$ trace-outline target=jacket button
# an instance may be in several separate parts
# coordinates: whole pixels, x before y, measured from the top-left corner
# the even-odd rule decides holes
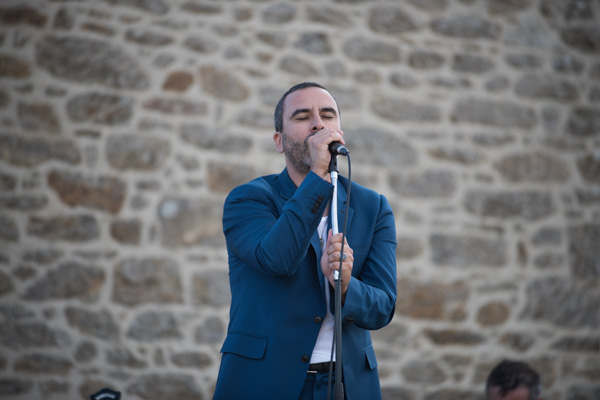
[[[344,322],[354,322],[354,318],[350,317],[351,316],[347,316],[344,318]]]
[[[308,355],[304,355],[301,357],[301,361],[304,363],[308,363],[310,361],[310,357]]]
[[[322,322],[322,318],[320,316],[316,316],[314,319],[314,321],[316,324],[320,324]]]

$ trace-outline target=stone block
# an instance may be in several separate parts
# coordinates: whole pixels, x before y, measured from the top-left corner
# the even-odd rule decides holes
[[[138,306],[144,304],[158,304],[183,303],[181,271],[178,264],[172,260],[165,258],[147,258],[127,258],[116,265],[114,271],[114,284],[112,294],[113,301],[126,306]]]
[[[89,215],[65,215],[67,216],[43,217],[31,216],[28,220],[26,230],[28,235],[54,242],[58,241],[77,242],[87,242],[97,239],[100,235],[100,227],[96,219]]]
[[[478,267],[480,266],[497,268],[505,265],[508,258],[506,241],[500,238],[488,238],[469,235],[447,234],[432,234],[429,241],[431,252],[431,258],[434,264],[441,266],[470,267]]]
[[[110,43],[94,39],[70,37],[46,36],[37,42],[35,54],[38,65],[54,76],[67,81],[88,84],[98,84],[117,89],[142,90],[147,89],[150,84],[149,78],[139,65],[136,59]]]
[[[118,214],[122,207],[126,194],[127,187],[124,181],[116,177],[104,176],[96,177],[84,176],[63,170],[54,170],[49,173],[47,178],[49,186],[56,192],[62,201],[64,203],[71,207],[76,207],[81,206],[108,212],[112,214]]]
[[[28,287],[23,296],[24,300],[33,301],[62,300],[77,299],[88,302],[97,300],[101,289],[105,282],[105,272],[99,267],[82,264],[74,261],[68,261],[55,268],[50,270],[42,277]]]

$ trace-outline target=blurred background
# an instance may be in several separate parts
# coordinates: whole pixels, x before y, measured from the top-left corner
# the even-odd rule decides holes
[[[226,252],[221,226],[223,200],[232,187],[264,174],[280,173],[285,162],[272,143],[274,106],[290,85],[315,80],[330,89],[340,105],[344,134],[352,155],[352,179],[385,194],[394,208],[397,232],[398,303],[391,325],[373,333],[384,399],[421,400],[482,399],[487,373],[503,358],[525,360],[541,373],[545,400],[599,400],[600,388],[600,0],[409,0],[405,1],[137,0],[7,0],[0,2],[0,399],[86,399],[104,386],[123,392],[122,400],[211,399],[217,374],[230,301]],[[341,174],[347,173],[346,159],[340,161]]]

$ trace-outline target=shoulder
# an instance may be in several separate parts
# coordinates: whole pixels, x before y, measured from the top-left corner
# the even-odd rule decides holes
[[[251,181],[235,187],[227,196],[226,203],[240,199],[246,199],[254,197],[261,197],[276,193],[278,177],[277,173],[256,178]]]

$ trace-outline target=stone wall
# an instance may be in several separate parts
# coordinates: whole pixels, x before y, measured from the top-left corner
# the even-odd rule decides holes
[[[486,373],[504,357],[525,359],[542,373],[546,400],[600,399],[600,40],[600,2],[596,0],[412,0],[403,1],[137,0],[11,0],[0,3],[0,399],[84,399],[105,385],[123,392],[123,399],[210,399],[216,380],[230,297],[221,217],[223,200],[231,188],[260,174],[279,172],[284,165],[272,142],[272,111],[280,95],[293,83],[315,79],[331,89],[341,107],[344,132],[352,155],[353,179],[386,195],[394,207],[398,237],[398,298],[396,316],[389,326],[373,334],[385,399],[420,400],[481,399]]]

